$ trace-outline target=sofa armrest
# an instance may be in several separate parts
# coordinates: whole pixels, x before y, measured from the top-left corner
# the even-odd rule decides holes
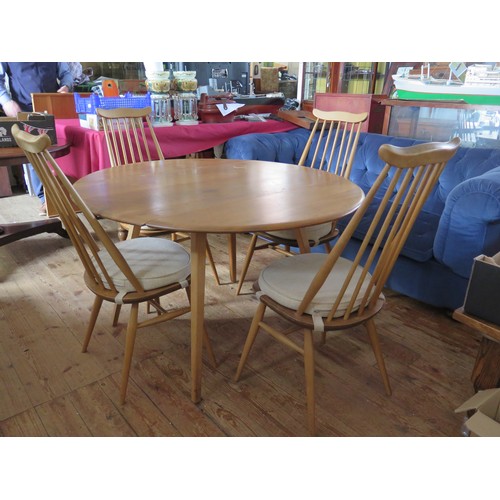
[[[447,197],[434,242],[434,257],[440,262],[451,268],[454,272],[466,278],[469,277],[474,257],[482,254],[491,255],[500,251],[500,166],[479,176],[468,179],[454,187]]]
[[[310,132],[303,129],[295,129],[288,132],[276,133],[259,133],[243,135],[229,139],[226,143],[224,153],[226,158],[232,159],[255,160],[297,164],[299,160],[308,138]]]

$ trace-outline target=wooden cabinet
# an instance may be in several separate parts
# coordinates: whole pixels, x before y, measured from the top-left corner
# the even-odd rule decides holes
[[[39,112],[46,112],[52,115],[56,118],[67,119],[78,118],[75,108],[74,93],[59,93],[32,93],[32,98],[33,110]],[[81,97],[88,97],[91,93],[81,93]]]
[[[386,81],[390,65],[395,63],[379,62],[308,62],[303,64],[303,80],[302,90],[300,98],[303,105],[303,109],[308,109],[312,106],[315,93],[319,92],[357,94],[386,94],[384,86]]]
[[[388,96],[383,95],[365,94],[327,93],[316,93],[312,104],[308,106],[304,106],[304,110],[311,111],[316,108],[327,111],[346,111],[354,113],[369,112],[368,120],[363,124],[362,131],[365,132],[382,133],[385,114],[385,106],[380,103]]]

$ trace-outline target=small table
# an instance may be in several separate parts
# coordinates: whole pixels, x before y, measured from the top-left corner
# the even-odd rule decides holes
[[[222,144],[231,138],[237,136],[256,133],[274,133],[285,132],[298,128],[293,124],[288,122],[269,119],[265,122],[236,121],[225,123],[203,123],[187,126],[177,125],[153,128],[165,158],[179,158],[206,150]],[[104,131],[91,130],[81,126],[78,119],[57,119],[55,125],[57,136],[60,141],[71,144],[71,151],[69,155],[57,162],[65,174],[77,179],[81,178],[92,172],[111,167]],[[145,136],[150,137],[148,130]]]
[[[472,328],[481,333],[482,337],[479,349],[471,377],[475,391],[500,387],[500,326],[494,324],[465,313],[463,307],[454,311],[452,317],[456,320]]]
[[[77,181],[74,186],[96,216],[135,225],[148,225],[173,231],[191,233],[191,372],[192,378],[191,397],[194,403],[201,400],[202,343],[204,322],[205,280],[205,262],[207,233],[230,234],[298,228],[340,219],[358,208],[364,197],[363,191],[348,179],[306,167],[264,161],[190,158],[184,159],[145,162],[97,171]]]
[[[44,220],[13,223],[0,225],[0,246],[31,236],[45,232],[54,232],[63,236],[65,233],[60,220],[57,218],[42,219]],[[0,167],[4,167],[20,165],[26,163],[27,159],[22,149],[18,148],[0,148]],[[53,157],[60,157],[69,153],[70,148],[69,144],[51,146],[49,149]]]
[[[27,159],[22,149],[16,147],[12,148],[0,148],[0,167],[14,166],[21,165],[27,162]],[[70,144],[62,144],[60,145],[54,145],[49,147],[48,150],[54,158],[58,158],[69,154],[70,150]]]

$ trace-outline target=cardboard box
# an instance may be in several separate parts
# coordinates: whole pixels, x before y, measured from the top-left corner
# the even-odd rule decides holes
[[[464,303],[464,312],[500,326],[500,252],[492,257],[481,255],[474,259],[473,265]]]
[[[54,120],[54,115],[44,114],[46,113],[23,112],[19,112],[16,120],[11,117],[0,117],[0,147],[18,147],[11,133],[11,129],[14,124],[18,124],[19,128],[33,135],[38,135],[47,134],[50,138],[53,144],[57,144],[57,139]]]
[[[78,114],[80,126],[90,129],[99,131],[103,130],[102,118],[95,114],[91,113],[85,114]]]
[[[471,436],[484,437],[500,437],[500,389],[486,389],[477,393],[455,410],[456,413],[475,410],[475,412],[465,423],[466,428],[471,432]]]
[[[122,80],[118,80],[118,87],[120,94],[122,94],[127,92],[131,92],[136,94],[141,93],[145,94],[148,90],[145,80],[135,79],[124,79]]]

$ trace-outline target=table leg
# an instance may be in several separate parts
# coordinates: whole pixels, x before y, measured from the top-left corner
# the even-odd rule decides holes
[[[207,241],[205,233],[192,233],[191,236],[191,375],[192,379],[191,386],[191,398],[194,403],[198,403],[201,399],[201,381],[202,359],[202,352],[204,321],[205,276],[205,271],[206,249]]]
[[[295,228],[295,233],[296,239],[298,243],[300,253],[302,254],[311,252],[310,246],[308,241],[305,239],[303,231],[299,228],[297,228],[296,230]]]
[[[228,235],[228,249],[229,259],[230,279],[233,284],[237,281],[236,256],[236,233],[232,233]]]

